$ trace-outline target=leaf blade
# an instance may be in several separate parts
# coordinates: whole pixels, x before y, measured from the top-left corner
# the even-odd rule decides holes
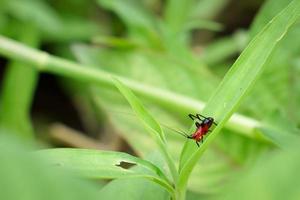
[[[202,154],[213,140],[221,129],[224,124],[230,117],[237,108],[242,99],[253,86],[255,82],[264,68],[264,65],[275,47],[284,36],[292,25],[299,18],[300,8],[300,2],[294,1],[290,4],[272,20],[265,27],[251,42],[234,64],[227,74],[206,106],[203,112],[206,115],[213,116],[219,123],[213,132],[208,136],[206,140],[200,148],[196,150],[190,146],[193,144],[187,144],[182,154],[181,164],[181,171],[178,183],[179,186],[184,188],[188,178],[193,168]]]
[[[60,148],[58,149],[51,149],[41,150],[35,153],[38,155],[44,157],[54,166],[59,167],[63,167],[67,169],[80,176],[97,179],[99,178],[104,179],[109,179],[127,177],[139,177],[146,178],[155,182],[164,187],[167,191],[171,192],[173,190],[163,172],[157,167],[148,161],[142,159],[122,152],[104,151],[85,149]],[[120,166],[123,162],[127,164],[131,164],[138,165],[148,170],[148,173],[143,173],[129,169],[124,168]]]
[[[136,114],[137,114],[138,118],[142,120],[143,124],[149,129],[150,129],[150,133],[152,133],[152,137],[156,139],[160,140],[163,142],[165,142],[165,136],[159,124],[158,123],[150,114],[145,108],[139,101],[135,95],[119,81],[116,79],[114,79],[114,82],[116,86],[123,95],[127,100],[133,109]]]
[[[118,80],[114,78],[113,80],[116,86],[128,101],[132,108],[136,113],[139,118],[143,122],[144,126],[152,136],[155,140],[158,146],[160,151],[164,157],[168,166],[174,181],[175,182],[177,182],[178,177],[178,173],[175,164],[166,147],[165,136],[159,124],[145,108],[142,104],[129,88],[123,84]]]

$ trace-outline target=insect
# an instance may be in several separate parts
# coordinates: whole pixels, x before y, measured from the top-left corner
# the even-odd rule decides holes
[[[197,128],[193,134],[189,135],[186,133],[182,131],[179,131],[168,126],[163,124],[160,125],[162,125],[166,128],[178,133],[184,137],[195,140],[196,143],[198,147],[200,147],[199,142],[201,142],[203,143],[204,136],[210,132],[210,128],[213,124],[216,125],[218,125],[217,124],[212,117],[206,117],[200,114],[194,114],[196,115],[191,114],[187,115],[194,121],[197,120],[195,123],[195,124]],[[135,114],[120,112],[121,111],[117,111],[116,113],[129,115],[133,115]]]
[[[195,132],[193,134],[189,135],[183,132],[180,132],[175,130],[176,132],[189,139],[191,139],[195,140],[198,147],[200,146],[199,143],[200,142],[204,143],[203,142],[204,137],[209,131],[210,133],[210,128],[213,124],[216,125],[218,125],[217,124],[212,117],[206,117],[200,114],[192,115],[194,114],[190,114],[188,115],[194,122],[194,120],[198,120],[201,122],[196,121],[195,124],[197,128]]]

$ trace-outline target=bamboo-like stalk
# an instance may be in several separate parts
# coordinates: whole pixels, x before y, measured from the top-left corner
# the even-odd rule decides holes
[[[3,114],[0,116],[0,120],[1,128],[10,130],[13,134],[17,134],[25,139],[31,139],[34,137],[34,133],[31,122],[30,117],[30,110],[32,103],[33,95],[37,84],[38,74],[39,72],[34,67],[28,66],[23,62],[13,60],[8,63],[5,73],[3,83],[1,96],[2,100],[1,105],[1,110]],[[39,32],[35,27],[28,25],[27,27],[22,29],[19,33],[18,38],[23,42],[30,46],[35,47],[39,46],[40,41]]]
[[[85,82],[96,84],[103,87],[109,87],[114,88],[114,84],[112,78],[112,76],[116,77],[137,94],[143,97],[151,100],[155,100],[156,103],[169,110],[180,112],[200,112],[204,107],[204,102],[165,90],[146,85],[136,81],[103,71],[103,70],[90,67],[71,61],[51,55],[46,52],[34,49],[6,37],[0,35],[0,54],[11,59],[15,59],[27,62],[40,71],[70,78]],[[262,136],[255,130],[262,125],[254,119],[238,114],[234,114],[226,125],[227,128],[243,135],[253,138],[259,139]]]

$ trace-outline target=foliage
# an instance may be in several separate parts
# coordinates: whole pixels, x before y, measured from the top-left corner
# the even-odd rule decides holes
[[[293,143],[299,140],[300,115],[297,111],[300,102],[299,81],[299,43],[295,42],[299,33],[300,2],[296,0],[269,0],[265,2],[248,30],[237,30],[231,35],[221,36],[216,33],[227,26],[214,21],[215,17],[223,14],[229,4],[229,0],[186,0],[150,1],[126,0],[68,1],[61,3],[57,1],[18,0],[5,0],[0,3],[0,54],[10,60],[4,76],[0,110],[0,124],[4,134],[21,136],[24,140],[35,140],[33,136],[41,135],[38,129],[34,130],[29,116],[40,71],[59,77],[61,86],[73,101],[81,117],[85,132],[91,132],[95,126],[108,127],[108,134],[113,138],[118,136],[127,141],[137,156],[115,151],[92,150],[71,148],[38,150],[30,155],[17,140],[3,138],[1,162],[7,164],[0,167],[1,185],[6,185],[7,191],[0,197],[19,199],[24,195],[30,199],[43,195],[44,187],[54,189],[48,199],[68,199],[73,191],[77,198],[84,196],[91,199],[98,195],[107,199],[201,199],[253,199],[284,198],[283,189],[288,190],[291,198],[297,197],[296,177],[292,177],[299,164],[296,157],[299,147]],[[206,138],[199,148],[190,140],[185,139],[164,127],[171,127],[178,130],[191,126],[187,133],[191,134],[196,129],[186,115],[200,112],[204,115],[213,117],[219,123]],[[35,179],[21,193],[13,192],[14,185],[20,180],[30,180],[30,167],[38,171]],[[115,179],[108,183],[101,183],[101,190],[95,193],[95,183],[89,184],[76,179],[73,184],[66,185],[74,180],[73,175],[90,179]],[[205,44],[197,42],[197,33],[201,36],[210,35]],[[61,180],[57,193],[53,179]],[[67,170],[70,174],[60,177],[61,170]],[[87,189],[82,192],[76,189],[79,185]],[[16,171],[27,158],[21,172]],[[40,181],[39,190],[33,188]],[[274,182],[282,182],[282,188]],[[13,153],[7,158],[10,148]],[[48,51],[40,51],[39,46]],[[286,163],[281,169],[280,163]],[[197,51],[201,46],[202,52]]]
[[[38,157],[32,154],[32,147],[29,148],[24,142],[17,139],[12,136],[8,137],[8,133],[1,132],[0,141],[1,152],[0,153],[1,162],[0,171],[1,178],[0,183],[2,189],[0,195],[0,199],[31,200],[45,199],[47,200],[62,199],[66,200],[87,198],[90,199],[97,199],[98,197],[97,191],[99,186],[96,185],[83,180],[75,179],[71,172],[50,168],[48,166],[49,164],[47,160]]]

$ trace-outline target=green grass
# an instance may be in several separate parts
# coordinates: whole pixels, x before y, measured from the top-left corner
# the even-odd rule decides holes
[[[120,152],[68,148],[39,150],[33,154],[15,147],[23,145],[4,137],[1,145],[5,150],[0,159],[7,164],[0,171],[4,176],[0,183],[10,188],[1,198],[28,199],[39,199],[34,188],[38,181],[29,183],[22,197],[12,192],[14,183],[27,178],[24,171],[18,175],[16,171],[21,166],[17,158],[28,157],[33,162],[25,162],[24,169],[36,168],[39,172],[37,176],[41,181],[41,188],[56,185],[52,180],[46,181],[46,174],[54,174],[65,169],[73,176],[89,179],[115,179],[107,184],[84,183],[80,180],[78,184],[91,189],[81,192],[77,189],[75,194],[93,198],[98,195],[110,199],[120,198],[125,199],[218,199],[218,195],[228,199],[282,199],[284,191],[289,191],[291,199],[297,199],[297,181],[292,178],[299,163],[295,157],[298,149],[300,115],[297,111],[299,95],[299,44],[297,40],[299,33],[300,2],[296,0],[270,0],[265,3],[248,30],[207,42],[201,55],[191,49],[192,31],[203,29],[218,31],[224,26],[212,20],[226,7],[227,1],[187,1],[169,0],[162,8],[158,1],[154,3],[132,0],[120,1],[97,0],[95,4],[105,10],[115,14],[110,21],[105,23],[87,20],[94,5],[84,2],[70,3],[68,8],[57,3],[55,10],[45,2],[34,3],[26,1],[19,5],[14,1],[3,1],[1,9],[10,16],[0,16],[0,54],[11,61],[4,80],[1,96],[1,124],[2,134],[15,134],[33,140],[35,134],[29,116],[39,73],[47,73],[59,78],[66,93],[77,102],[81,100],[76,106],[82,117],[89,116],[98,124],[109,122],[111,135],[116,131],[130,146],[138,156],[134,156]],[[191,133],[196,129],[186,116],[190,113],[200,113],[214,118],[218,124],[198,148],[192,140],[188,140],[163,127],[163,123],[178,129],[189,129],[186,133]],[[62,178],[61,190],[52,194],[62,195],[48,198],[63,199],[64,195],[70,197],[72,189],[67,187],[67,181],[72,179],[67,176]],[[9,27],[10,20],[14,20],[13,27],[33,19],[33,26],[23,34]],[[53,45],[54,55],[29,46],[37,46],[43,43]],[[15,152],[11,158],[4,157],[6,151],[16,148]],[[30,11],[34,8],[41,11],[34,17]],[[82,120],[85,126],[91,128],[91,122]],[[129,168],[121,167],[124,163],[135,165]],[[161,7],[159,16],[152,11]],[[95,45],[85,44],[89,38]],[[46,161],[45,165],[39,165],[40,160]],[[95,187],[101,188],[95,195]],[[238,58],[232,57],[242,51]],[[108,35],[109,29],[115,35]],[[97,117],[105,115],[106,120]],[[18,42],[12,38],[22,38]],[[78,29],[78,24],[82,24],[82,28]],[[82,43],[73,43],[79,39]],[[17,151],[25,151],[19,155]],[[65,49],[70,46],[71,51]]]
[[[33,130],[31,122],[29,115],[32,102],[32,98],[34,93],[37,82],[38,72],[35,68],[28,66],[24,63],[15,61],[12,61],[9,67],[5,73],[5,79],[3,85],[2,100],[1,111],[6,114],[1,115],[0,122],[2,128],[13,131],[17,134],[21,134],[25,138],[32,139],[34,136]],[[33,27],[28,26],[27,29],[20,31],[20,40],[29,45],[35,47],[39,45],[39,36],[37,30]]]

